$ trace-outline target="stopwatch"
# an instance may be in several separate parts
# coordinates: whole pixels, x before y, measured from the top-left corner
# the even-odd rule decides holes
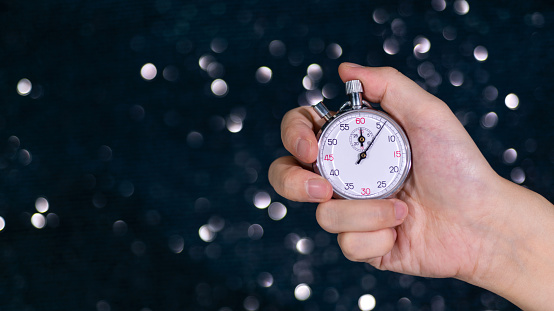
[[[387,114],[371,107],[369,103],[362,99],[363,88],[360,80],[346,81],[346,92],[351,99],[343,104],[339,111],[333,116],[322,101],[312,106],[318,115],[326,120],[318,135],[318,155],[314,166],[314,170],[328,180],[332,186],[336,196],[347,199],[374,199],[390,197],[399,191],[407,177],[411,167],[411,151],[408,139],[402,128]]]

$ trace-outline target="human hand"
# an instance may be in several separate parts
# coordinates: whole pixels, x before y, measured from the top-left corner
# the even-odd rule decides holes
[[[303,107],[292,110],[282,120],[282,137],[284,145],[294,156],[277,159],[270,168],[270,182],[278,193],[291,200],[320,202],[316,214],[319,224],[327,231],[338,234],[339,246],[350,260],[367,262],[379,269],[429,277],[454,277],[484,287],[517,301],[513,296],[516,280],[501,272],[508,266],[512,267],[521,256],[512,243],[517,239],[512,232],[526,236],[536,219],[514,214],[520,206],[517,201],[545,207],[547,202],[539,196],[499,177],[491,168],[473,141],[447,105],[392,68],[369,68],[343,63],[338,70],[343,81],[358,79],[363,82],[365,99],[378,103],[404,128],[411,143],[413,161],[412,170],[403,188],[394,198],[382,200],[331,200],[332,192],[330,184],[321,177],[306,169],[308,164],[315,161],[317,154],[317,141],[315,135],[323,123],[309,108]],[[507,209],[512,204],[514,209]]]

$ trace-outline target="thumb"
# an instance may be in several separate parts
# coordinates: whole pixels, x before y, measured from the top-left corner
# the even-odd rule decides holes
[[[443,119],[456,118],[445,103],[424,90],[418,85],[395,69],[390,67],[365,67],[351,63],[344,63],[339,66],[339,75],[343,81],[347,81],[357,79],[362,81],[364,92],[364,97],[371,102],[380,103],[381,107],[398,121],[402,126],[407,127],[415,126],[431,115]]]

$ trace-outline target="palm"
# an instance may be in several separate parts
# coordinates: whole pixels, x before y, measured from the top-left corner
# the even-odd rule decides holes
[[[485,203],[476,198],[488,197],[480,194],[486,191],[490,180],[496,176],[455,116],[448,111],[443,117],[442,123],[449,122],[448,128],[441,126],[441,122],[431,117],[418,119],[418,124],[406,124],[413,151],[413,165],[411,174],[398,197],[409,205],[409,213],[405,221],[397,229],[397,240],[391,252],[382,257],[374,259],[373,263],[379,268],[406,273],[434,277],[453,277],[472,270],[479,251],[480,245],[475,245],[477,224],[488,217],[481,208]],[[459,125],[452,130],[452,121]],[[420,124],[427,125],[421,128]]]

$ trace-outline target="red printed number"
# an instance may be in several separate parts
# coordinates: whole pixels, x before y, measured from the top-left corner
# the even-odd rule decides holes
[[[370,188],[361,188],[361,195],[370,195]]]
[[[333,161],[334,159],[333,154],[327,154],[329,155],[325,155],[324,160],[325,161]]]
[[[365,118],[356,118],[355,121],[356,124],[365,124]]]
[[[399,151],[395,151],[394,153],[394,157],[396,158],[399,157],[397,158],[401,157],[401,152]]]

